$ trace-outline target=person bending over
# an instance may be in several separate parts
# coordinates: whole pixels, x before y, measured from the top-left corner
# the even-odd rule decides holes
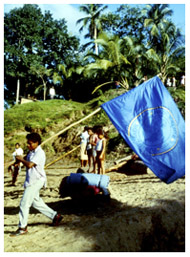
[[[104,199],[110,199],[110,191],[108,188],[110,179],[109,176],[105,175],[96,174],[90,173],[84,173],[83,169],[78,169],[77,173],[72,173],[68,176],[64,177],[61,182],[59,187],[59,191],[60,197],[65,198],[63,197],[68,197],[68,196],[75,200],[82,200],[91,199],[97,195],[102,195]]]

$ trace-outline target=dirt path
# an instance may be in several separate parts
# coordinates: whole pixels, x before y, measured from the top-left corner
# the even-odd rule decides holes
[[[113,172],[108,173],[111,180],[112,198],[109,203],[99,202],[88,206],[84,206],[79,203],[74,204],[70,198],[60,199],[58,195],[58,187],[62,178],[72,172],[76,172],[77,167],[74,163],[73,167],[56,167],[47,169],[48,187],[41,191],[41,195],[46,203],[51,207],[60,212],[64,217],[62,222],[59,227],[54,228],[50,226],[51,221],[41,214],[32,209],[29,216],[28,225],[29,234],[23,236],[11,238],[9,234],[17,230],[19,205],[22,196],[25,173],[24,168],[19,176],[16,187],[10,186],[11,182],[10,174],[5,171],[4,182],[4,252],[118,252],[161,251],[167,252],[184,251],[185,237],[185,223],[184,219],[185,209],[185,179],[183,178],[169,185],[162,182],[152,173],[142,175],[128,176],[124,174]]]

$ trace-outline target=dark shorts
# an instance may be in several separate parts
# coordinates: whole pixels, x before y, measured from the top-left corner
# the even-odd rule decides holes
[[[92,149],[88,149],[90,150],[87,150],[87,154],[88,156],[92,156],[93,154]]]
[[[97,151],[97,153],[96,160],[99,161],[100,161],[100,154],[101,156],[102,151]],[[104,154],[102,159],[101,160],[105,160],[105,154]]]

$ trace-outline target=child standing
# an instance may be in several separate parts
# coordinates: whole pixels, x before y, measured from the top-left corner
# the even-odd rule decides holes
[[[45,154],[40,145],[41,143],[41,136],[37,133],[31,133],[26,136],[27,140],[27,144],[29,151],[25,159],[20,156],[16,156],[16,160],[23,163],[26,167],[26,178],[24,184],[25,191],[22,198],[20,203],[19,220],[19,229],[11,236],[15,236],[22,235],[27,233],[27,224],[30,207],[32,206],[39,211],[48,217],[53,220],[53,225],[58,225],[61,220],[62,220],[62,216],[52,209],[45,204],[39,194],[41,188],[46,185],[46,175],[44,170],[45,160],[46,159]]]
[[[19,143],[16,143],[15,146],[15,150],[12,155],[13,156],[13,160],[16,161],[11,165],[9,166],[8,171],[11,172],[12,176],[12,186],[15,186],[15,182],[16,183],[19,172],[21,171],[22,163],[16,160],[16,156],[23,156],[23,149],[21,148]]]
[[[16,156],[20,155],[21,157],[23,154],[23,150],[18,142],[17,144],[16,142],[15,146],[15,150],[12,155],[13,155],[13,160],[17,161],[16,160]]]
[[[97,131],[97,133],[99,140],[97,143],[96,148],[97,157],[96,158],[98,166],[98,174],[105,174],[105,170],[104,163],[105,159],[106,143],[106,139],[104,135],[104,132],[102,128],[99,128]]]
[[[81,163],[81,167],[86,167],[86,166],[88,163],[88,156],[86,150],[87,142],[89,137],[88,132],[88,126],[86,126],[85,125],[84,130],[80,137],[81,139],[80,147],[81,151],[80,150]]]
[[[92,143],[93,132],[92,128],[89,127],[88,129],[88,133],[89,137],[87,141],[87,147],[86,147],[88,158],[88,162],[89,168],[88,172],[89,172],[93,171],[90,169],[92,169],[93,161],[93,154],[92,150],[93,151],[92,145],[93,141]]]
[[[93,164],[93,171],[91,172],[96,173],[97,160],[96,159],[97,154],[96,151],[96,146],[99,140],[98,136],[96,132],[97,132],[97,126],[94,126],[93,129],[93,133],[91,141],[92,148]]]

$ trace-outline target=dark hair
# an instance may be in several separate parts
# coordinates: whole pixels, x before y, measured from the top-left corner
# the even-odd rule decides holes
[[[69,196],[69,191],[70,193],[69,189],[69,185],[67,184],[67,180],[68,176],[67,176],[63,178],[59,186],[59,193],[60,197],[64,198],[65,197]]]
[[[98,128],[96,131],[97,134],[100,135],[104,135],[104,130],[102,128]]]
[[[108,133],[103,130],[104,129],[99,127],[96,131],[96,132],[98,135],[102,135],[107,139],[109,139]]]
[[[78,168],[76,172],[77,173],[81,173],[82,174],[86,172],[82,169],[80,168],[79,168]]]
[[[39,146],[41,143],[41,136],[37,133],[30,133],[32,134],[27,134],[26,138],[28,139],[26,140],[31,140],[33,142],[38,142]]]
[[[84,131],[87,131],[89,127],[87,126],[85,126],[84,129]]]
[[[20,144],[18,143],[16,143],[15,146],[17,145],[20,146]]]

